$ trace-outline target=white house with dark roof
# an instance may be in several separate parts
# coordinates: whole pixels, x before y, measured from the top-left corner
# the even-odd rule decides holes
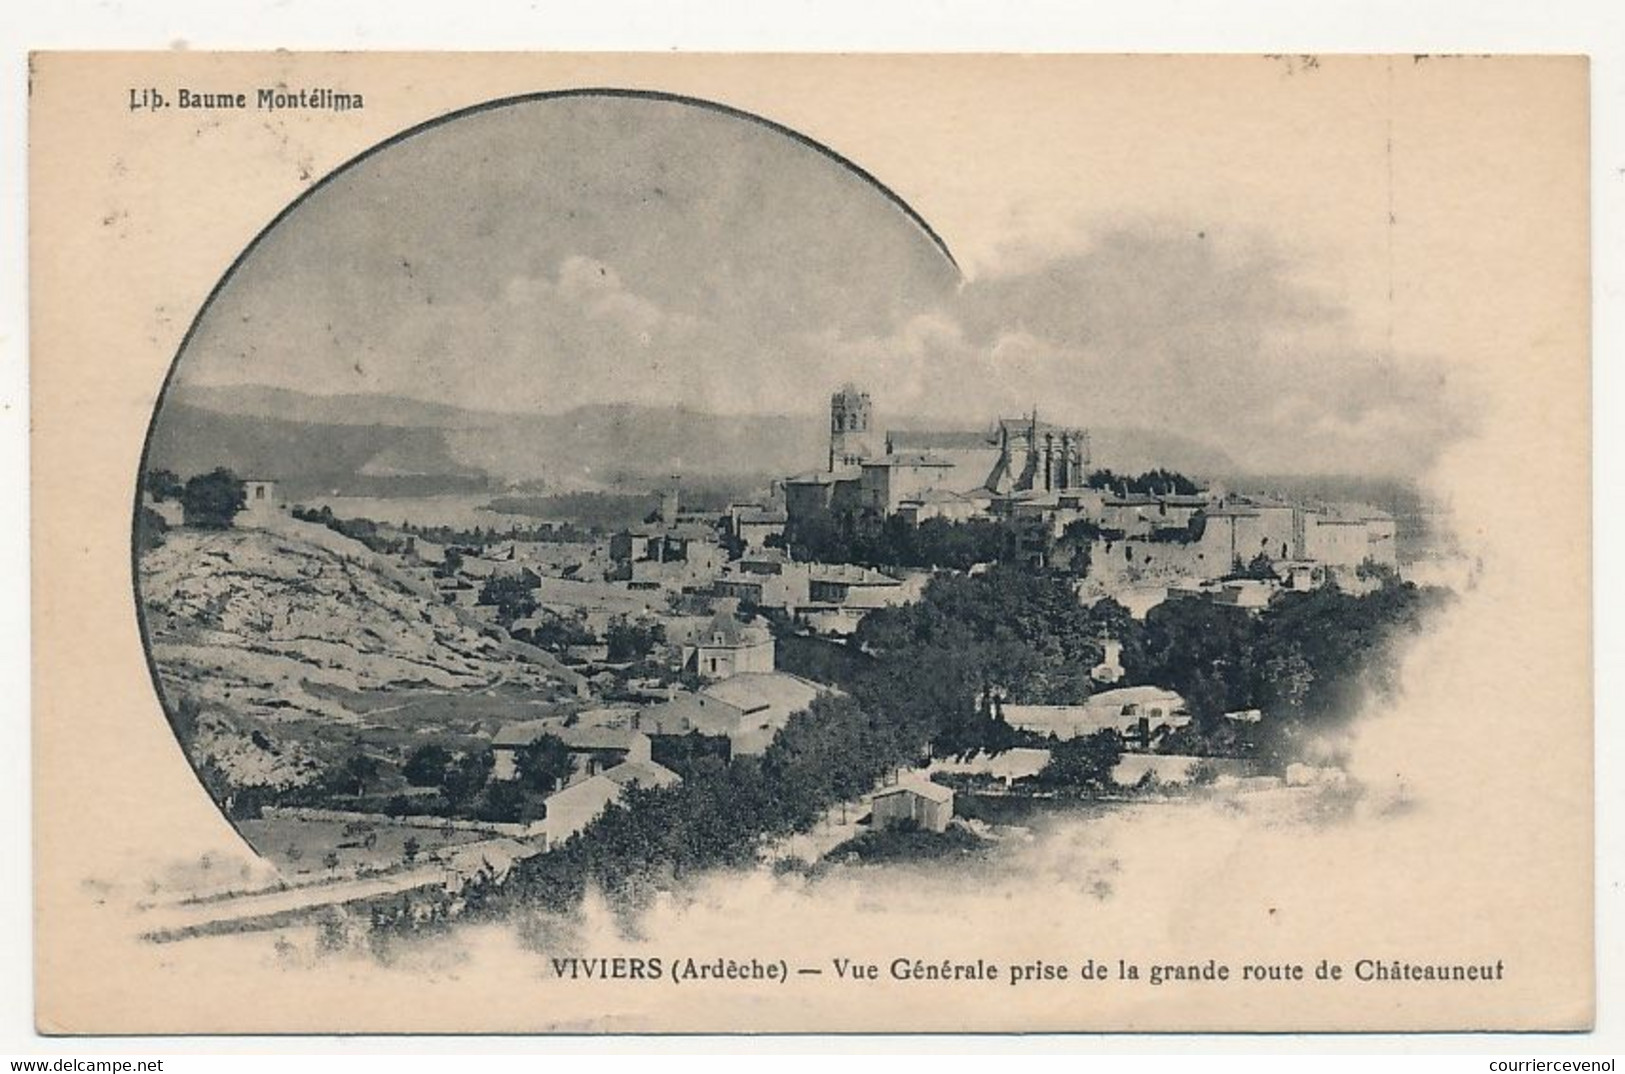
[[[782,536],[789,516],[782,507],[753,504],[734,504],[729,507],[727,515],[730,534],[745,548],[763,548],[769,538]]]

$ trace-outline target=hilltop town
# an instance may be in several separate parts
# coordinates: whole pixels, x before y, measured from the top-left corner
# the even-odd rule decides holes
[[[562,521],[468,530],[336,516],[330,507],[286,502],[274,474],[146,474],[136,532],[142,619],[166,711],[191,762],[240,832],[280,873],[275,885],[168,910],[149,921],[149,935],[171,938],[361,906],[376,925],[460,912],[473,898],[569,900],[591,882],[634,899],[649,875],[755,862],[971,853],[1034,809],[1235,789],[1344,786],[1340,773],[1299,757],[1304,737],[1348,717],[1353,694],[1387,684],[1387,641],[1415,628],[1440,591],[1408,581],[1394,516],[1371,505],[1240,494],[1167,468],[1125,475],[1094,465],[1089,432],[1027,416],[997,418],[979,430],[880,430],[869,395],[849,384],[830,397],[828,454],[750,500],[703,512],[686,506],[681,475],[651,493],[642,523],[608,528]]]

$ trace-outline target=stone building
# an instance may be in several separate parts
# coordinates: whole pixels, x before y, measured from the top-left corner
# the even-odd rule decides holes
[[[245,502],[243,510],[233,519],[233,524],[239,526],[256,526],[275,521],[281,516],[283,506],[277,491],[277,481],[261,478],[244,479]]]
[[[849,383],[832,395],[830,406],[830,445],[827,471],[832,472],[857,465],[882,454],[878,437],[872,427],[872,406],[869,394]]]
[[[897,430],[880,437],[874,428],[871,396],[848,384],[830,398],[830,442],[826,468],[784,480],[786,511],[790,524],[827,513],[862,512],[886,516],[902,514],[916,522],[936,516],[960,519],[991,513],[996,498],[1083,488],[1091,461],[1088,431],[1040,422],[1036,408],[1030,416],[1001,419],[986,431],[947,430],[943,431]]]
[[[706,680],[722,680],[739,674],[769,672],[774,669],[776,647],[773,637],[766,627],[754,622],[743,624],[726,611],[719,611],[706,626],[681,644],[682,668]]]

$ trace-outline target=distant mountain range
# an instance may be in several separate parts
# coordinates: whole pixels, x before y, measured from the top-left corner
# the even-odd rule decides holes
[[[588,405],[555,414],[518,414],[480,411],[384,394],[317,395],[268,386],[176,387],[167,396],[150,443],[149,467],[170,469],[184,476],[225,465],[241,475],[277,477],[290,497],[320,494],[416,495],[522,486],[533,491],[643,491],[673,476],[734,480],[744,486],[822,466],[827,452],[827,422],[817,415],[720,415],[679,407]],[[1091,429],[1094,463],[1125,473],[1162,466],[1202,476],[1228,474],[1235,468],[1224,452],[1171,432],[1099,426]],[[940,421],[890,420],[891,428],[941,427]]]

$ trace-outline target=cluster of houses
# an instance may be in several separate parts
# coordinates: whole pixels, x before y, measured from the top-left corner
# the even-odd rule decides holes
[[[570,771],[545,800],[546,817],[541,829],[550,844],[562,841],[588,824],[632,787],[660,788],[680,782],[680,776],[657,760],[669,750],[686,755],[698,750],[726,761],[735,756],[762,754],[794,714],[805,710],[826,687],[772,668],[734,672],[694,691],[670,688],[665,697],[640,704],[617,704],[504,725],[491,739],[494,781],[519,779],[522,769],[521,754],[547,737],[557,741],[568,754]]]
[[[503,726],[491,740],[493,780],[510,781],[520,777],[519,754],[546,736],[558,740],[569,755],[570,771],[546,799],[546,813],[538,834],[544,835],[549,846],[563,841],[598,817],[611,803],[620,801],[629,787],[665,788],[681,781],[678,774],[653,760],[651,737],[613,724],[571,722],[562,718],[527,721]]]

